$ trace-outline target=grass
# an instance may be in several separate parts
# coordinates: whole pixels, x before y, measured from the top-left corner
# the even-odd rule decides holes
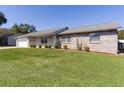
[[[0,86],[29,86],[27,87],[36,86],[64,86],[95,86],[124,86],[124,56],[118,56],[103,54],[74,51],[69,51],[50,49],[38,49],[30,48],[28,49],[10,49],[0,50]]]

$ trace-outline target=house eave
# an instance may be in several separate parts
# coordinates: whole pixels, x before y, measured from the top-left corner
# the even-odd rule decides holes
[[[106,32],[117,31],[117,27],[116,29],[111,29],[101,30],[89,31],[79,32],[75,32],[71,33],[73,32],[69,33],[64,33],[58,35],[61,36],[59,35],[64,35],[77,34],[86,34],[96,32]]]

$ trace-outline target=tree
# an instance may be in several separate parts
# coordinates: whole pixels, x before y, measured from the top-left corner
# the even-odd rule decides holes
[[[0,25],[7,23],[7,19],[6,19],[4,14],[1,12],[0,13]]]
[[[26,34],[27,33],[33,32],[37,32],[36,27],[34,25],[24,24],[19,24],[19,25],[15,23],[11,29],[13,32],[17,34],[18,33]]]
[[[120,39],[124,39],[124,30],[120,30],[122,31],[118,31],[118,38]]]
[[[15,33],[15,34],[20,33],[21,33],[21,30],[17,24],[15,23],[11,29],[11,31]]]

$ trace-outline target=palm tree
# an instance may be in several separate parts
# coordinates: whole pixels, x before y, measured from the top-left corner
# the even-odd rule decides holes
[[[7,19],[6,19],[4,14],[1,12],[0,13],[0,25],[5,24],[7,21]]]

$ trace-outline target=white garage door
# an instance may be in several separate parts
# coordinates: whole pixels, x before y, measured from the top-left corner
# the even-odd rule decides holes
[[[18,39],[18,47],[28,47],[29,42],[28,38],[20,38],[22,39]]]

